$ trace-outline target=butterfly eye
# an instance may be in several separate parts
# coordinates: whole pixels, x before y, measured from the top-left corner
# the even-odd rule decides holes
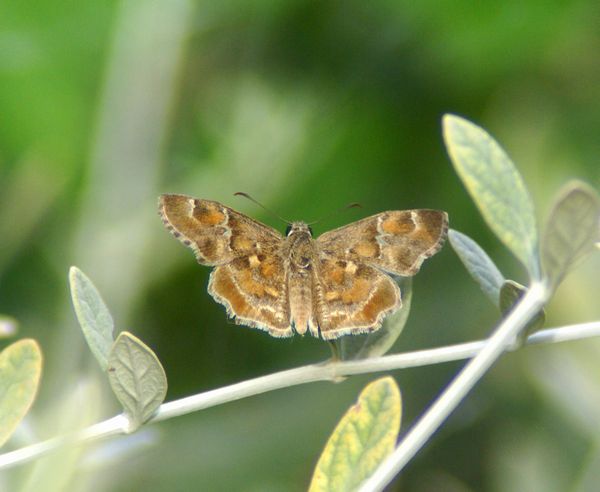
[[[288,236],[290,233],[292,228],[291,224],[286,227],[285,235]]]

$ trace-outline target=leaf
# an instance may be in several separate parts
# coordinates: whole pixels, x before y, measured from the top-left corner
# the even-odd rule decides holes
[[[450,228],[449,233],[449,240],[451,245],[471,276],[479,285],[482,290],[495,305],[498,306],[501,287],[505,280],[503,276],[494,263],[486,253],[476,242],[466,235]]]
[[[506,153],[500,146],[486,131],[466,120],[453,115],[445,115],[443,122],[446,146],[457,173],[489,226],[500,239],[526,267],[534,279],[540,279],[540,271],[538,249],[538,238],[533,205],[527,189],[521,176]]]
[[[376,380],[367,385],[361,393],[356,404],[351,407],[341,419],[327,443],[316,466],[309,490],[311,492],[353,491],[375,471],[378,466],[394,449],[400,427],[401,413],[401,398],[399,389],[393,378],[388,376]]]
[[[122,332],[118,337],[110,353],[108,361],[108,371],[109,381],[114,392],[124,409],[130,420],[130,431],[134,431],[142,424],[151,418],[154,413],[164,400],[167,389],[167,379],[163,368],[153,351],[135,336],[127,332]]]
[[[502,286],[499,295],[499,306],[503,316],[506,316],[521,299],[527,291],[527,288],[517,282],[510,280],[506,280]],[[546,317],[545,310],[541,309],[525,326],[521,331],[519,335],[519,340],[521,344],[533,333],[544,326]]]
[[[339,341],[341,356],[342,360],[353,360],[379,356],[383,355],[391,348],[402,332],[408,318],[410,311],[412,296],[412,279],[409,277],[399,279],[400,288],[402,295],[402,307],[397,311],[386,318],[381,328],[378,330],[369,334],[361,335],[355,335],[342,337]]]
[[[37,342],[31,339],[25,339],[14,343],[5,348],[0,354],[0,447],[4,444],[12,434],[22,419],[26,415],[34,400],[36,395],[41,375],[42,363],[42,356],[40,348]]]
[[[541,257],[545,275],[551,287],[556,288],[575,261],[579,260],[592,250],[598,238],[600,226],[600,200],[596,191],[586,183],[575,181],[569,183],[561,190],[550,214],[543,237]]]
[[[114,322],[107,307],[93,283],[83,272],[76,267],[71,267],[69,274],[72,301],[77,318],[90,349],[98,361],[103,370],[107,370],[109,354],[114,342],[113,332],[114,328]]]

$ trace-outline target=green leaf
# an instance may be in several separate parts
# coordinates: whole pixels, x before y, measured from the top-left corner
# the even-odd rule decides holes
[[[408,318],[410,311],[412,296],[412,279],[408,277],[399,279],[400,287],[402,295],[402,307],[397,311],[386,318],[381,328],[375,332],[363,335],[354,335],[342,337],[339,341],[341,356],[342,360],[353,360],[379,356],[383,355],[391,348],[402,332]]]
[[[451,229],[449,232],[449,240],[451,245],[471,276],[479,285],[482,290],[495,305],[498,306],[501,287],[505,280],[503,276],[494,263],[486,253],[476,242],[466,235]]]
[[[5,348],[0,354],[0,447],[4,444],[12,434],[22,419],[27,413],[35,398],[41,374],[42,364],[42,356],[40,348],[37,342],[31,339],[25,339],[14,343]]]
[[[351,407],[341,419],[327,443],[316,466],[309,490],[311,492],[353,491],[375,471],[377,467],[394,449],[400,427],[401,413],[401,398],[399,389],[393,378],[388,376],[374,381],[367,385],[361,393],[356,404]]]
[[[77,318],[90,349],[98,361],[103,370],[107,370],[108,362],[108,357],[114,341],[113,333],[114,329],[114,322],[107,307],[93,283],[83,272],[76,267],[71,267],[69,274],[72,301]]]
[[[600,200],[596,191],[586,183],[575,181],[569,183],[561,190],[550,214],[543,237],[542,246],[542,262],[545,275],[551,287],[554,288],[559,284],[574,262],[580,259],[592,250],[599,236],[600,222]]]
[[[138,338],[127,332],[122,332],[118,337],[110,353],[108,368],[109,381],[114,392],[124,409],[130,420],[130,431],[134,431],[151,417],[164,400],[167,389],[167,379],[163,368],[153,351]]]
[[[533,205],[527,189],[521,176],[506,153],[500,146],[486,131],[466,120],[453,115],[445,115],[443,122],[445,143],[455,169],[488,225],[500,239],[526,267],[534,279],[540,279],[540,271],[538,249],[538,238]]]
[[[513,308],[521,299],[527,291],[527,288],[517,282],[510,280],[506,280],[500,289],[499,298],[499,306],[501,311],[504,316],[508,315]],[[521,344],[533,333],[544,326],[546,317],[545,310],[541,309],[525,326],[520,333],[519,338]]]

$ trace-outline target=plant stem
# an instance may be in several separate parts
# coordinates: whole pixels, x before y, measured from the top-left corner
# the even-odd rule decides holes
[[[515,308],[501,323],[476,356],[469,362],[464,367],[402,440],[392,454],[387,457],[370,478],[366,480],[360,488],[360,492],[382,491],[426,443],[462,401],[476,384],[504,352],[514,343],[517,336],[530,319],[542,308],[547,301],[551,293],[549,288],[543,283],[535,282]]]
[[[253,379],[201,393],[163,404],[149,422],[157,422],[239,399],[286,387],[317,381],[335,381],[344,376],[416,367],[470,358],[477,354],[486,345],[485,341],[477,341],[449,346],[355,361],[340,362],[332,364],[315,364],[296,368]],[[93,442],[114,435],[126,433],[128,426],[127,418],[123,413],[68,436],[56,437],[0,455],[0,470],[31,461],[66,444]],[[527,344],[554,343],[600,336],[600,321],[544,330],[536,333],[527,339]],[[507,349],[512,350],[517,348],[516,344]]]

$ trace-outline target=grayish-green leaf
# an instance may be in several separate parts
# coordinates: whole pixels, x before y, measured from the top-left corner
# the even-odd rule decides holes
[[[37,342],[31,339],[25,339],[14,343],[5,348],[0,354],[0,447],[4,444],[12,434],[22,419],[27,413],[35,398],[41,374],[42,364],[42,356],[40,348]]]
[[[506,280],[500,289],[499,298],[499,305],[502,315],[506,316],[527,292],[527,288],[517,282],[510,280]],[[528,337],[530,335],[544,326],[546,317],[545,310],[541,309],[525,326],[519,334],[519,340],[522,344]]]
[[[542,262],[545,275],[550,285],[554,288],[559,284],[574,262],[580,259],[592,250],[598,238],[600,223],[600,200],[596,191],[586,183],[575,181],[568,184],[561,190],[548,219],[542,242]]]
[[[73,305],[77,318],[90,349],[104,371],[108,365],[108,357],[114,342],[113,332],[114,324],[112,317],[107,307],[93,283],[83,272],[76,267],[71,267],[69,274],[70,286]]]
[[[109,381],[114,392],[124,409],[130,420],[130,431],[134,430],[149,419],[165,399],[167,388],[167,379],[163,368],[153,351],[140,340],[128,332],[121,332],[110,352],[108,370]]]
[[[503,276],[495,264],[482,248],[476,242],[466,235],[455,230],[451,229],[448,236],[451,245],[466,268],[472,277],[479,285],[482,290],[493,303],[498,306],[500,294],[500,290],[505,280]]]
[[[532,201],[522,178],[509,157],[496,141],[484,130],[470,122],[454,115],[445,115],[444,120],[444,136],[447,149],[457,173],[489,226],[500,239],[526,267],[534,279],[540,279],[540,271],[538,249],[538,237]]]
[[[406,277],[398,280],[402,295],[402,307],[397,311],[386,318],[382,326],[379,330],[368,334],[360,335],[344,336],[339,340],[339,344],[342,360],[352,360],[373,357],[377,357],[383,355],[391,348],[402,332],[408,318],[410,311],[412,296],[412,278]]]

